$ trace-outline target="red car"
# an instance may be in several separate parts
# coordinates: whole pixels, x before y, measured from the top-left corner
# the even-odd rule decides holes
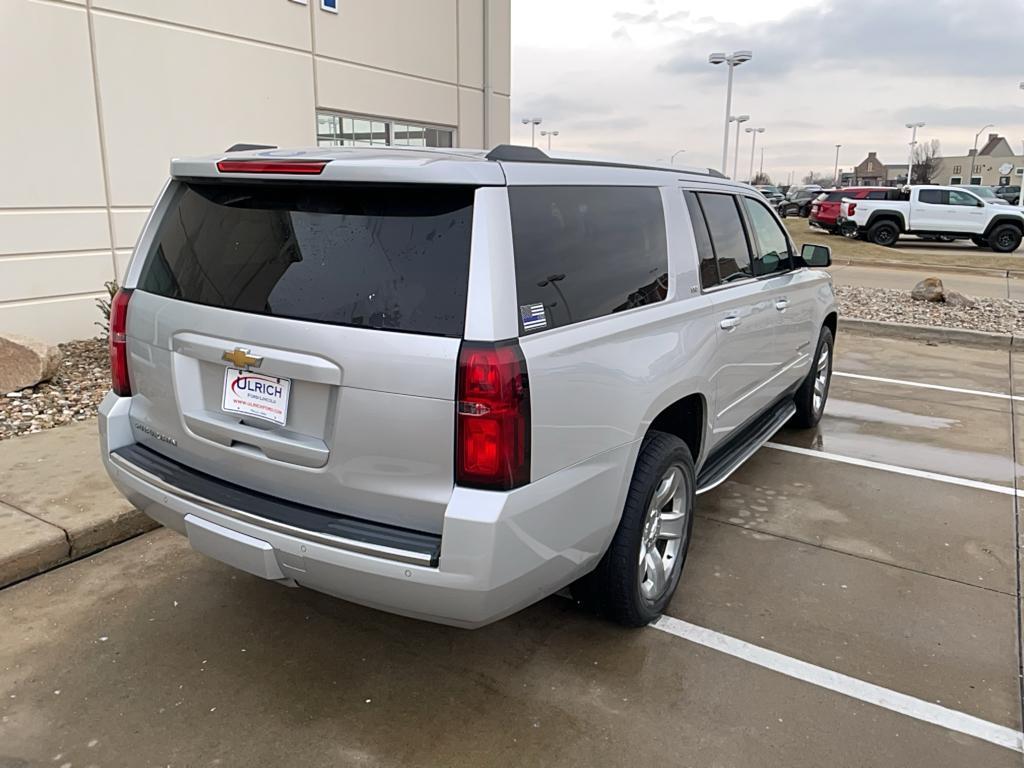
[[[896,189],[888,187],[852,187],[843,189],[825,191],[816,199],[812,205],[809,218],[809,224],[837,235],[841,231],[837,221],[840,212],[841,202],[844,199],[869,199],[886,200]]]

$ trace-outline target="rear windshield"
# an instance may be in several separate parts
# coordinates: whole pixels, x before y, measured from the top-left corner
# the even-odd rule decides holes
[[[302,186],[273,183],[254,184],[181,184],[160,226],[137,287],[141,290],[179,300],[240,311],[316,322],[457,337],[463,334],[466,303],[474,189],[465,187],[364,187],[321,184]]]
[[[823,196],[823,201],[834,202],[841,201],[845,197],[850,196],[850,190],[840,190],[828,193],[827,196]]]

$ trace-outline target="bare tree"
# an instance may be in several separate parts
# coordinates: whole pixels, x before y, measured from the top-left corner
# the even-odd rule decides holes
[[[832,186],[835,180],[831,175],[819,174],[812,170],[803,177],[803,183],[809,185]]]
[[[751,184],[756,185],[771,185],[772,183],[770,176],[766,173],[764,171],[756,173],[751,183]]]
[[[913,177],[909,183],[916,184],[929,184],[938,173],[938,169],[942,156],[940,142],[936,138],[926,142],[920,142],[915,145],[913,152]]]

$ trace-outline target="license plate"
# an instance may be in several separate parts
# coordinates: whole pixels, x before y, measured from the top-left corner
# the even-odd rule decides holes
[[[283,426],[286,422],[291,381],[285,378],[275,377],[249,371],[228,367],[225,372],[222,409],[227,412],[262,418]]]

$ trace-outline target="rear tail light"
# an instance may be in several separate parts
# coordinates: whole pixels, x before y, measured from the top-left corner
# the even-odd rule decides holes
[[[848,203],[847,216],[850,217],[854,216],[856,209],[856,203]]]
[[[222,160],[217,163],[217,170],[222,173],[246,173],[279,174],[318,175],[322,172],[328,161],[324,160]]]
[[[127,362],[126,339],[126,322],[129,303],[132,294],[132,290],[119,289],[111,301],[111,308],[109,322],[109,348],[112,388],[113,392],[119,396],[128,396],[132,394]]]
[[[463,342],[458,364],[456,434],[456,482],[463,486],[496,490],[506,490],[525,485],[530,480],[530,410],[528,381],[526,365],[517,341],[495,343]]]

